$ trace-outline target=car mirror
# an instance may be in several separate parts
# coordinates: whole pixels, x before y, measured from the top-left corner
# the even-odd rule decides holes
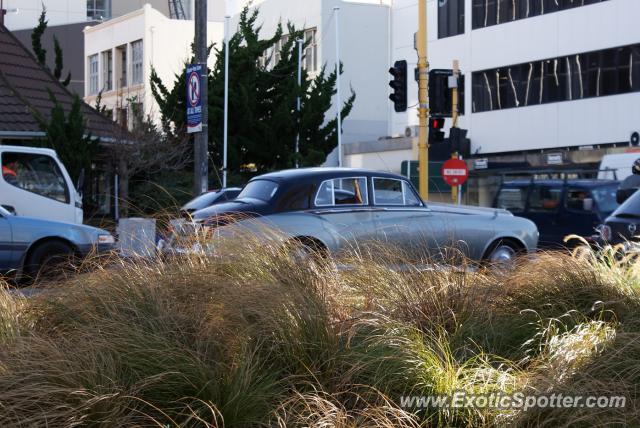
[[[3,208],[8,211],[11,215],[16,216],[17,214],[17,213],[14,207],[9,205],[2,205]]]
[[[586,211],[592,211],[594,207],[594,202],[592,198],[585,198],[583,201],[583,210]]]

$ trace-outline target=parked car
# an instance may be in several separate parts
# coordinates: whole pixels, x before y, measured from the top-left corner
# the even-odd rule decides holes
[[[564,238],[569,235],[591,236],[599,225],[617,208],[616,193],[620,182],[612,180],[579,179],[559,180],[533,180],[527,179],[508,181],[502,184],[495,198],[494,207],[508,210],[516,216],[527,218],[535,223],[540,233],[539,247],[551,248],[564,246]]]
[[[603,225],[598,228],[598,232],[597,241],[601,244],[617,244],[640,243],[640,192],[636,192],[631,196],[622,204],[605,220]]]
[[[181,217],[188,219],[193,212],[218,204],[234,200],[238,196],[242,189],[235,187],[230,188],[226,188],[209,191],[198,196],[187,203],[180,210]]]
[[[0,274],[14,273],[19,277],[26,276],[32,278],[36,277],[45,267],[50,267],[64,257],[72,256],[85,257],[93,251],[100,253],[111,251],[114,247],[114,238],[108,231],[84,225],[51,221],[13,215],[0,206]]]
[[[428,255],[436,257],[442,254],[442,248],[456,246],[473,260],[510,261],[520,252],[535,252],[539,232],[531,221],[513,216],[507,210],[459,206],[423,202],[411,183],[405,177],[395,174],[359,169],[337,168],[311,168],[280,171],[253,178],[234,201],[216,205],[193,213],[196,225],[217,230],[237,224],[258,230],[265,226],[279,230],[282,240],[303,245],[332,256],[347,248],[372,240],[386,242],[418,257]]]

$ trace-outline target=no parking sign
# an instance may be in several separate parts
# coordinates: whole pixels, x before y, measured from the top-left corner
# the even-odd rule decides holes
[[[187,133],[194,133],[202,131],[202,78],[205,68],[203,64],[192,64],[187,67],[186,72],[187,118]]]

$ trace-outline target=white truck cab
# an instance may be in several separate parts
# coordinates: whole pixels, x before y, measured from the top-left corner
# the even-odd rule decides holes
[[[0,181],[0,205],[19,216],[25,216],[81,224],[83,220],[82,199],[67,171],[54,150],[41,148],[0,145],[0,162],[2,169]]]

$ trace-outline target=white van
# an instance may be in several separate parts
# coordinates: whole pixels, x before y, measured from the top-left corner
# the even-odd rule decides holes
[[[83,220],[82,199],[67,171],[54,150],[41,148],[0,145],[0,163],[2,167],[2,172],[0,180],[0,205],[17,215],[81,224]]]
[[[629,153],[608,154],[603,156],[599,168],[598,179],[614,179],[622,181],[627,177],[632,174],[632,166],[635,160],[640,159],[640,152],[627,152]],[[615,172],[615,178],[614,175],[614,170]]]

